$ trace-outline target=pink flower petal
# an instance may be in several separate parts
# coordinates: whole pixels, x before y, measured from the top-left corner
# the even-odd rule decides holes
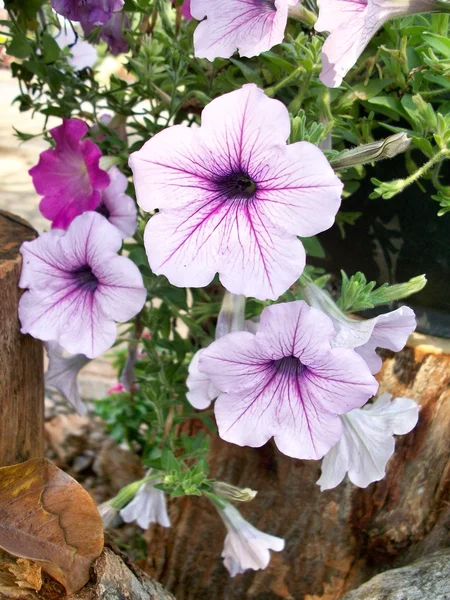
[[[255,335],[245,332],[233,333],[221,338],[202,351],[198,367],[222,393],[216,401],[215,411],[220,437],[237,445],[261,446],[273,436],[278,448],[287,455],[299,458],[320,458],[339,440],[342,428],[339,415],[362,405],[376,392],[378,385],[362,359],[352,350],[337,348],[331,349],[330,342],[333,332],[331,319],[300,301],[268,307],[262,313],[260,331]]]
[[[195,55],[212,61],[217,57],[229,58],[237,49],[242,56],[253,57],[282,42],[287,21],[288,11],[288,5],[293,5],[292,1],[278,0],[191,0],[191,13],[193,17],[200,21],[206,17],[198,26],[194,34]]]
[[[313,235],[331,226],[339,206],[342,186],[320,150],[307,144],[286,145],[290,124],[288,113],[282,103],[267,98],[261,90],[251,84],[215,100],[204,109],[201,128],[194,130],[179,126],[170,128],[155,136],[138,152],[131,155],[130,162],[134,175],[138,201],[144,210],[160,210],[150,221],[145,232],[145,243],[150,265],[155,273],[166,275],[173,285],[199,287],[207,285],[218,271],[222,283],[230,292],[265,299],[275,299],[289,288],[303,272],[306,254],[296,235]]]

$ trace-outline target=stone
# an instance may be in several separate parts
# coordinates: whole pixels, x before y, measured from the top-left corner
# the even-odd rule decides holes
[[[378,575],[357,589],[346,594],[341,600],[450,600],[450,548],[442,551],[436,552],[405,567],[389,570]]]

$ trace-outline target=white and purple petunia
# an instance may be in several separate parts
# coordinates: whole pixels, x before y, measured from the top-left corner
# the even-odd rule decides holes
[[[124,508],[120,509],[120,517],[127,523],[136,522],[138,526],[145,530],[154,522],[164,527],[170,527],[170,521],[167,509],[165,496],[164,492],[154,487],[154,483],[160,483],[156,480],[146,482],[140,487],[132,501]]]
[[[110,184],[106,189],[102,191],[101,201],[95,211],[101,214],[113,225],[119,230],[123,238],[130,237],[134,235],[137,225],[137,211],[135,203],[133,199],[125,193],[128,186],[128,181],[125,175],[120,172],[118,168],[114,166],[108,172],[110,180]]]
[[[331,227],[340,204],[342,185],[320,149],[306,141],[285,145],[291,131],[288,110],[279,101],[270,99],[252,83],[239,89],[215,99],[202,112],[202,127],[194,129],[181,125],[171,127],[157,134],[130,157],[138,202],[145,211],[160,210],[149,221],[145,234],[145,245],[151,268],[157,274],[164,274],[173,285],[181,287],[201,287],[209,284],[217,271],[224,287],[232,293],[255,297],[262,300],[279,298],[298,278],[305,267],[305,250],[297,236],[312,236]]]
[[[85,24],[90,24],[94,26],[101,25],[109,20],[112,16],[114,12],[121,10],[124,4],[124,0],[51,0],[52,8],[59,14],[73,21],[78,21]]]
[[[97,145],[90,140],[80,141],[88,131],[88,124],[78,119],[64,119],[62,125],[52,129],[50,133],[55,141],[56,146],[41,153],[39,163],[29,171],[37,193],[44,196],[39,207],[43,216],[52,221],[52,227],[66,229],[75,217],[86,211],[95,210],[101,200],[101,192],[111,183],[108,174],[99,167],[101,151]]]
[[[373,36],[388,20],[410,14],[439,10],[438,5],[434,0],[318,0],[319,10],[319,17],[315,25],[316,31],[322,32],[326,31],[331,32],[323,46],[322,55],[323,68],[320,77],[321,81],[329,87],[337,87],[342,83],[342,79],[356,62]]]
[[[260,447],[273,437],[280,451],[293,458],[320,459],[342,436],[342,424],[339,415],[361,406],[376,393],[378,386],[363,359],[352,350],[344,348],[331,348],[331,341],[336,334],[331,319],[321,312],[308,306],[303,300],[266,307],[262,313],[259,331],[254,335],[248,332],[235,332],[215,341],[200,354],[199,368],[221,392],[215,403],[215,414],[220,436],[227,441],[243,446]]]
[[[373,374],[378,373],[382,366],[382,360],[378,355],[375,349],[380,348],[388,349],[397,352],[404,348],[409,337],[416,327],[416,320],[413,310],[405,306],[391,312],[386,313],[370,319],[358,320],[347,315],[341,311],[327,292],[313,283],[310,283],[303,287],[304,296],[308,304],[326,313],[332,320],[336,330],[336,334],[332,342],[332,346],[352,348],[365,360]]]
[[[109,52],[115,56],[128,51],[128,42],[124,34],[124,30],[129,29],[130,25],[129,18],[122,10],[114,13],[109,20],[100,26],[98,33],[97,44],[100,38],[107,44]],[[96,27],[94,24],[82,22],[85,35],[89,35]]]
[[[227,502],[224,508],[216,507],[227,529],[227,534],[224,543],[224,548],[222,554],[224,560],[224,564],[232,577],[249,569],[256,570],[266,569],[270,561],[270,550],[279,552],[284,549],[285,543],[283,539],[272,535],[267,534],[259,530],[245,520],[236,508]]]
[[[130,259],[116,254],[122,244],[122,238],[118,230],[99,214],[89,211],[74,219],[66,232],[56,229],[42,235],[36,240],[22,244],[21,249],[23,260],[20,287],[27,289],[19,301],[19,316],[22,326],[21,331],[44,341],[57,341],[64,349],[72,354],[82,353],[89,358],[95,358],[110,348],[117,337],[116,322],[125,322],[137,314],[145,303],[146,293],[140,272]]]
[[[48,368],[45,374],[45,384],[57,389],[68,401],[78,413],[80,415],[87,415],[87,408],[81,397],[81,391],[78,379],[78,375],[80,370],[89,363],[91,359],[87,358],[84,354],[66,355],[63,348],[57,342],[51,341],[47,341],[45,345],[49,362]]]
[[[270,49],[283,41],[288,15],[288,8],[297,4],[299,0],[191,0],[191,7],[190,11],[193,17],[201,22],[197,27],[194,34],[194,43],[195,55],[213,61],[216,57],[229,58],[237,49],[241,56],[252,57]]]
[[[416,426],[419,415],[419,407],[414,400],[407,398],[398,398],[391,400],[391,394],[383,394],[371,404],[367,404],[361,409],[355,409],[342,416],[343,430],[342,438],[325,456],[322,463],[322,473],[320,478],[317,482],[322,491],[333,488],[340,484],[348,472],[349,481],[362,488],[366,488],[372,482],[381,480],[385,474],[387,464],[395,449],[395,443],[394,434],[401,435],[408,433]]]

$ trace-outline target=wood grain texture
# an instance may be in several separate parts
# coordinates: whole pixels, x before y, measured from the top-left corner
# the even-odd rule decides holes
[[[286,538],[286,550],[281,553],[273,553],[269,568],[264,571],[248,572],[230,579],[220,559],[225,531],[211,504],[201,499],[186,499],[171,502],[170,513],[173,526],[171,530],[155,526],[146,533],[149,551],[146,569],[180,600],[339,600],[345,592],[354,589],[378,573],[394,567],[398,567],[449,545],[450,517],[449,491],[450,485],[450,355],[446,346],[435,340],[413,338],[411,346],[396,354],[386,352],[380,377],[380,391],[413,398],[421,404],[420,420],[414,431],[397,439],[396,452],[389,464],[386,478],[362,490],[346,481],[333,490],[321,493],[316,483],[320,473],[320,462],[296,460],[283,456],[271,442],[260,449],[242,448],[214,439],[211,452],[212,477],[261,491],[252,503],[241,506],[243,515],[259,529]]]
[[[6,466],[25,461],[31,458],[43,456],[44,448],[43,424],[44,418],[43,350],[41,342],[29,336],[21,335],[17,311],[21,291],[18,287],[21,267],[21,256],[19,250],[22,242],[36,238],[38,233],[27,223],[21,219],[4,211],[0,211],[0,404],[1,408],[0,429],[0,466]]]

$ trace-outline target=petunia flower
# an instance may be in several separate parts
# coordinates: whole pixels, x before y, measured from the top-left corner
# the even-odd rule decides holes
[[[125,392],[127,391],[125,387],[122,383],[118,382],[117,382],[106,391],[107,395],[111,395],[119,393]]]
[[[101,152],[97,145],[90,140],[80,141],[88,130],[87,124],[79,119],[64,119],[63,124],[49,131],[56,143],[56,146],[41,153],[39,163],[29,171],[37,193],[43,195],[39,208],[44,217],[52,221],[52,227],[66,229],[75,217],[86,211],[95,209],[101,201],[101,191],[108,187],[110,183],[108,174],[99,167]]]
[[[126,176],[121,173],[117,167],[112,167],[108,172],[110,180],[110,184],[106,189],[102,191],[101,201],[95,210],[105,217],[110,223],[116,227],[124,238],[133,236],[136,230],[137,224],[137,210],[134,200],[129,196],[125,194],[128,184]]]
[[[237,49],[241,56],[252,57],[270,49],[283,41],[285,28],[287,23],[289,6],[295,6],[299,0],[191,0],[191,14],[195,19],[202,21],[197,27],[194,34],[194,48],[196,57],[206,58],[212,61],[218,57],[229,58]]]
[[[411,308],[404,306],[394,311],[386,313],[370,319],[360,320],[350,317],[340,310],[328,293],[312,283],[310,283],[303,287],[303,293],[308,304],[326,313],[332,320],[337,333],[332,341],[332,347],[340,347],[353,348],[365,360],[373,374],[378,373],[382,366],[382,360],[376,352],[376,348],[385,348],[396,352],[403,349],[409,337],[416,327],[415,314]]]
[[[151,268],[157,274],[164,274],[174,286],[201,287],[210,283],[217,271],[224,287],[232,293],[255,297],[262,300],[279,298],[298,278],[305,266],[305,250],[297,236],[311,236],[330,227],[339,208],[342,185],[323,154],[317,147],[307,142],[285,145],[291,128],[288,111],[279,101],[267,98],[253,83],[242,88],[213,100],[203,111],[201,128],[194,129],[181,125],[173,126],[157,134],[130,157],[138,202],[145,211],[160,209],[150,220],[145,231],[145,245]]]
[[[200,371],[199,366],[199,360],[203,349],[199,349],[194,355],[188,368],[188,376],[186,382],[188,389],[186,396],[188,400],[195,409],[205,409],[209,407],[212,401],[216,399],[220,392],[213,384],[208,376]],[[233,331],[240,331],[247,330],[245,319],[245,306],[246,302],[244,296],[236,295],[225,292],[224,297],[217,321],[215,338],[218,339]]]
[[[394,434],[402,435],[411,431],[417,423],[419,414],[419,407],[414,400],[407,398],[397,398],[391,401],[391,394],[382,394],[373,404],[368,404],[361,409],[355,409],[342,416],[343,430],[342,438],[325,456],[322,463],[322,475],[317,482],[322,491],[336,487],[344,478],[347,472],[350,481],[361,488],[365,488],[372,482],[381,480],[385,474],[387,464],[395,449],[395,443]]]
[[[377,391],[378,385],[362,358],[353,351],[345,348],[330,348],[335,332],[331,319],[301,300],[266,307],[261,315],[259,331],[254,335],[248,332],[235,332],[213,342],[200,356],[199,368],[221,392],[215,403],[215,414],[220,436],[225,440],[243,446],[260,447],[272,437],[280,451],[293,458],[314,459],[321,458],[339,440],[342,433],[342,424],[339,415],[361,406]]]
[[[375,33],[390,19],[417,13],[444,10],[433,0],[318,0],[319,10],[319,17],[315,25],[316,31],[321,32],[328,31],[330,33],[322,49],[322,61],[323,67],[320,76],[321,81],[329,87],[337,87],[342,83],[342,79],[356,62]]]
[[[138,526],[145,530],[153,523],[157,523],[165,527],[170,527],[170,521],[167,509],[164,492],[154,487],[155,481],[148,481],[141,486],[132,501],[124,508],[120,509],[120,517],[127,523],[136,522]]]
[[[49,363],[48,368],[45,374],[45,383],[57,389],[68,401],[78,413],[83,416],[87,414],[87,408],[81,397],[81,392],[79,383],[77,378],[80,370],[90,362],[89,358],[82,354],[78,354],[71,356],[66,356],[62,347],[57,342],[51,341],[45,342]]]
[[[184,0],[182,5],[181,8],[181,13],[184,18],[184,19],[188,21],[192,19],[191,11],[190,8],[191,4],[191,0]],[[171,0],[173,4],[175,0]]]
[[[70,25],[61,16],[59,19],[61,26],[61,28],[55,39],[60,48],[69,48],[71,56],[68,60],[69,64],[76,70],[80,70],[93,67],[97,60],[97,52],[93,45],[86,41],[79,38]]]
[[[278,537],[267,534],[259,530],[245,520],[236,508],[227,502],[224,508],[216,507],[227,529],[227,534],[224,543],[224,548],[222,554],[224,560],[224,564],[232,577],[249,569],[256,570],[265,569],[268,565],[270,561],[270,550],[279,552],[284,549],[285,543],[283,539]]]
[[[117,337],[116,322],[124,322],[130,319],[142,309],[146,298],[146,293],[140,272],[130,259],[116,254],[123,243],[119,231],[100,215],[94,212],[87,212],[73,220],[66,233],[57,229],[43,234],[36,240],[22,243],[23,264],[19,286],[28,289],[21,298],[19,304],[19,316],[22,326],[21,331],[44,341],[57,341],[64,349],[73,354],[81,353],[90,358],[95,358],[110,348]]]
[[[108,21],[112,16],[114,12],[121,10],[124,4],[124,0],[51,0],[52,8],[59,14],[73,21],[79,21],[83,23],[88,23],[95,26],[100,25]]]
[[[128,17],[124,12],[120,11],[113,14],[109,20],[102,24],[98,32],[97,44],[100,38],[107,44],[110,53],[115,56],[128,51],[128,42],[124,35],[124,28],[130,28],[130,23]],[[83,28],[86,35],[90,34],[96,26],[92,24],[82,22]]]

